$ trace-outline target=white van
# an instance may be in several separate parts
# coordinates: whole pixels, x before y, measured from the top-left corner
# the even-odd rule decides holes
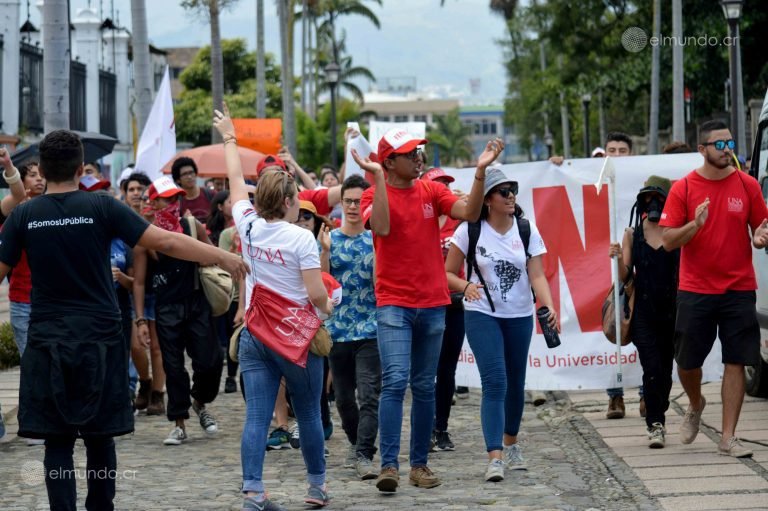
[[[758,281],[757,302],[757,313],[761,331],[761,362],[756,366],[746,368],[746,391],[749,396],[768,397],[768,249],[753,249],[753,263]],[[752,157],[750,174],[757,179],[761,186],[764,199],[768,200],[768,92],[762,108],[759,120]]]

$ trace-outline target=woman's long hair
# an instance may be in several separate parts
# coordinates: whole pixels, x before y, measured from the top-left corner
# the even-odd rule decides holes
[[[229,198],[230,194],[229,190],[224,190],[215,194],[211,202],[209,215],[206,222],[207,229],[211,232],[211,236],[216,238],[218,240],[219,235],[227,226],[227,219],[220,207]]]

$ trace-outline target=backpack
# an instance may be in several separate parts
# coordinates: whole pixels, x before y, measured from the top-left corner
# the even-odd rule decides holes
[[[216,317],[225,314],[229,309],[234,298],[234,288],[232,278],[230,274],[216,265],[199,267],[199,281],[205,295],[211,307],[211,316]],[[190,236],[197,240],[196,221],[194,218],[186,218],[190,229]]]
[[[467,266],[467,280],[469,281],[474,269],[482,286],[492,311],[495,312],[495,307],[484,279],[480,271],[476,258],[476,249],[480,234],[482,220],[468,223],[468,232],[469,240],[466,258]],[[523,243],[526,259],[530,259],[529,246],[531,231],[530,222],[521,216],[516,215],[519,233]],[[535,302],[535,292],[533,298]]]

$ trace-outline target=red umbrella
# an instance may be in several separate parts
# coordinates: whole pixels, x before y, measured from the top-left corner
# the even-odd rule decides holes
[[[180,157],[188,157],[195,161],[198,168],[198,173],[199,177],[211,178],[212,177],[226,177],[227,173],[224,155],[224,144],[215,144],[192,148],[178,152],[162,169],[162,173],[170,173],[173,162]],[[258,163],[264,155],[261,153],[247,148],[238,146],[237,148],[239,153],[243,172],[245,177],[256,178],[256,167]]]

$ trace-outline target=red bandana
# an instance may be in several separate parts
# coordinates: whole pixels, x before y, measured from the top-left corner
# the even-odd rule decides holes
[[[177,200],[162,209],[155,211],[154,223],[156,226],[168,231],[181,233],[183,230],[180,221],[180,201]]]

